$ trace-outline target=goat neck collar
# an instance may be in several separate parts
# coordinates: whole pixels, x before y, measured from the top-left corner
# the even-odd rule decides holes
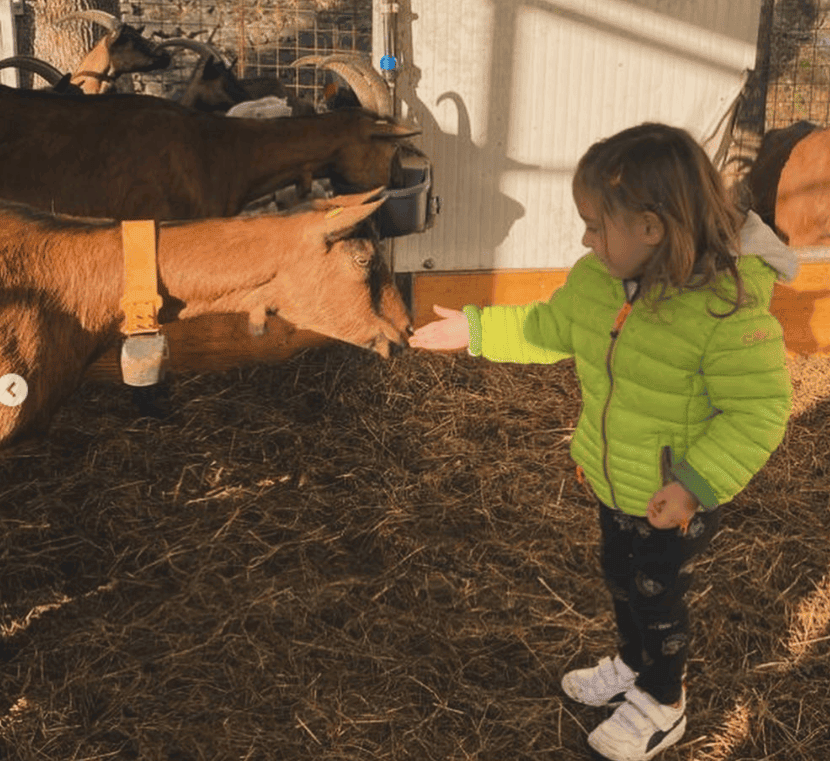
[[[121,330],[127,336],[144,333],[156,333],[160,330],[157,315],[162,303],[162,299],[158,292],[157,271],[157,227],[154,220],[122,221],[122,236],[125,261],[124,294],[120,303],[125,315]]]

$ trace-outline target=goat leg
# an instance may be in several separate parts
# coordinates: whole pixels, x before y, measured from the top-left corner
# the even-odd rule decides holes
[[[249,310],[249,334],[255,336],[261,336],[265,334],[266,330],[266,308],[265,304],[260,304]]]
[[[297,183],[297,194],[300,199],[306,199],[310,195],[312,188],[312,182],[313,178],[311,169],[308,167],[304,167],[301,173],[299,181]]]

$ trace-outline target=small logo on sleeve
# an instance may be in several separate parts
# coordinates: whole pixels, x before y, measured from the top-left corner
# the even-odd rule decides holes
[[[748,345],[756,343],[760,341],[766,340],[769,336],[768,332],[760,330],[753,331],[755,332],[745,334],[742,336],[742,340],[743,344]]]

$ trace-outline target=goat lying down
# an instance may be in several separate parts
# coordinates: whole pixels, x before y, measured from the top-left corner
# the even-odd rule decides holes
[[[274,311],[298,328],[307,329],[389,356],[391,346],[404,347],[411,328],[408,312],[372,239],[345,238],[383,202],[368,202],[379,190],[312,202],[308,209],[287,215],[160,223],[158,247],[159,290],[164,300],[158,317],[161,323],[209,313],[249,312],[253,327],[262,329],[267,311]],[[82,219],[44,213],[21,204],[0,201],[0,376],[12,372],[26,379],[30,393],[19,407],[0,406],[0,446],[46,432],[55,409],[77,388],[87,367],[117,341],[124,316],[120,306],[124,280],[124,264],[120,223],[110,220]]]

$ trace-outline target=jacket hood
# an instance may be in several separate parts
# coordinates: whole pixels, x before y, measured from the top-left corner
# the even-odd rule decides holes
[[[740,233],[741,250],[740,254],[745,256],[752,255],[758,256],[779,273],[781,279],[785,282],[793,282],[799,270],[799,261],[797,253],[790,247],[783,243],[769,226],[767,226],[755,212],[750,210]]]

